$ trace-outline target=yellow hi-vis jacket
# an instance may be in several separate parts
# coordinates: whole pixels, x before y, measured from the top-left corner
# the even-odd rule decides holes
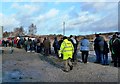
[[[67,40],[69,39],[65,39],[62,43],[59,51],[59,55],[61,55],[62,52],[63,56],[63,60],[68,60],[66,59],[72,58],[72,57],[74,50],[73,44],[71,43],[72,42]]]

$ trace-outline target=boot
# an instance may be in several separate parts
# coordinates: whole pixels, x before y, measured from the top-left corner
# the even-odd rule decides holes
[[[74,69],[73,68],[72,64],[70,67],[70,70]]]

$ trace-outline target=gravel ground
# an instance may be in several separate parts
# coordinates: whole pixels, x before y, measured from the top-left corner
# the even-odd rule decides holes
[[[77,65],[75,65],[72,71],[68,72],[64,72],[61,70],[63,67],[63,62],[62,60],[57,58],[54,54],[49,56],[45,56],[41,54],[30,52],[29,53],[24,50],[25,49],[20,49],[14,48],[14,51],[11,55],[9,52],[9,48],[4,48],[5,50],[4,54],[2,54],[2,74],[3,72],[2,78],[3,82],[118,82],[118,68],[113,67],[113,66],[111,63],[109,66],[105,66],[98,64],[93,63],[95,59],[93,52],[90,53],[88,63],[86,64],[79,62],[77,62]],[[78,56],[78,60],[81,60],[80,53],[79,51]]]

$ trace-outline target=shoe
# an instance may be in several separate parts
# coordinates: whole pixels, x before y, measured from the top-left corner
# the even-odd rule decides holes
[[[93,63],[99,63],[101,62],[96,62],[96,61]]]
[[[114,61],[111,61],[111,63],[114,63]]]
[[[64,72],[69,72],[69,71],[62,69]]]
[[[105,65],[110,65],[108,64],[107,64]]]
[[[74,69],[73,68],[73,66],[70,66],[70,70]]]
[[[119,64],[118,67],[120,68]]]
[[[104,64],[103,64],[101,65],[106,65]]]
[[[85,61],[84,63],[87,64],[85,63],[89,63]]]

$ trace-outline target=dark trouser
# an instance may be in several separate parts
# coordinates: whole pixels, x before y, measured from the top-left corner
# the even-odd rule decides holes
[[[108,53],[104,53],[106,54],[101,54],[101,64],[103,64],[107,65],[108,63]]]
[[[111,54],[112,61],[114,62],[114,59],[115,55],[113,54]]]
[[[49,54],[51,54],[51,48],[49,48]]]
[[[114,59],[114,67],[120,67],[120,55],[119,54],[115,54]]]
[[[31,51],[35,51],[35,46],[33,45],[31,45]]]
[[[74,48],[74,53],[73,54],[72,61],[75,62],[77,53],[77,48]]]
[[[39,46],[37,46],[37,51],[36,49],[37,53],[39,53],[41,52],[41,47]]]
[[[55,54],[58,54],[58,50],[59,49],[55,48],[54,49]]]
[[[101,61],[100,51],[97,49],[95,49],[96,58],[96,62],[100,63]]]
[[[54,48],[55,54],[58,56],[56,57],[60,57],[58,55],[58,49],[56,48]]]
[[[27,45],[27,51],[30,51],[30,45]]]
[[[44,48],[44,53],[45,55],[49,55],[50,48]]]
[[[7,41],[5,44],[5,47],[7,47]]]
[[[24,48],[27,53],[27,45],[25,45]]]
[[[82,61],[85,63],[87,63],[88,55],[88,51],[81,51],[82,53]]]

